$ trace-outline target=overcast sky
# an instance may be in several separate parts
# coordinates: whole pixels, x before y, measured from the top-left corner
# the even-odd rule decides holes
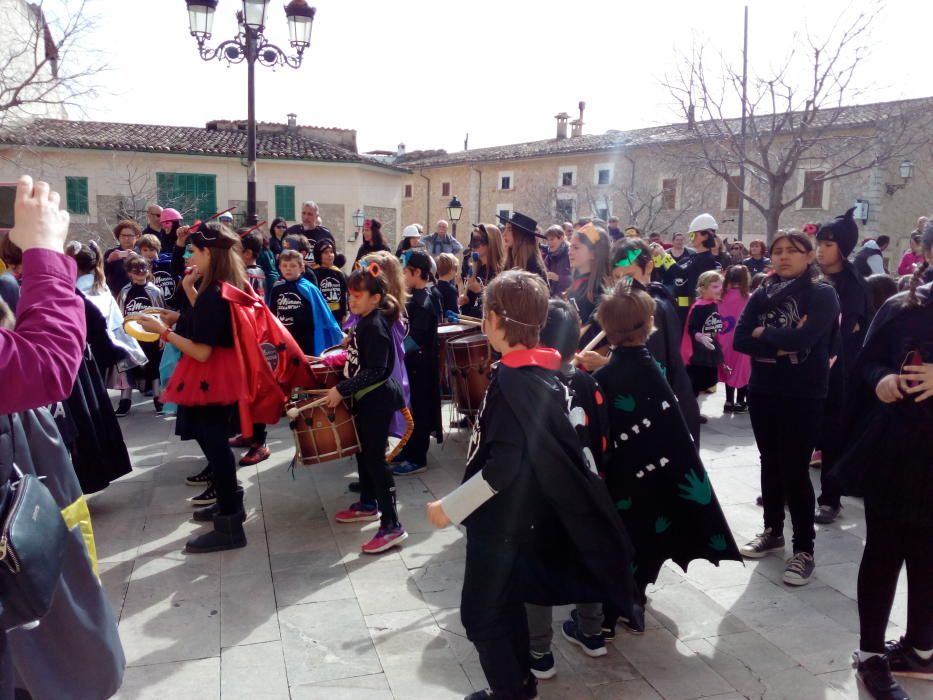
[[[284,122],[286,113],[297,112],[300,124],[357,129],[360,150],[393,149],[403,141],[409,150],[428,148],[462,149],[467,131],[471,148],[554,137],[554,115],[563,110],[575,115],[578,100],[586,101],[585,134],[681,121],[662,82],[675,65],[678,50],[688,52],[695,36],[709,48],[740,63],[743,1],[728,0],[646,2],[595,0],[475,0],[465,3],[437,0],[317,0],[318,13],[304,65],[298,70],[257,67],[257,113],[259,120]],[[184,0],[94,1],[92,7],[99,17],[92,41],[111,68],[98,98],[87,106],[87,119],[200,126],[210,119],[246,117],[246,66],[201,61],[189,32]],[[933,26],[933,2],[890,0],[873,25],[870,54],[858,76],[859,87],[867,92],[857,102],[933,96],[928,28]],[[827,33],[839,17],[877,6],[877,2],[750,1],[750,70],[762,71],[783,61],[795,32]],[[235,35],[236,0],[221,0],[216,14],[213,44]],[[266,37],[285,48],[288,36],[282,0],[270,3]]]

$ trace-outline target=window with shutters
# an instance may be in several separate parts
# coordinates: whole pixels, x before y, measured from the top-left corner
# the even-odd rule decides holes
[[[72,214],[89,214],[88,177],[66,176],[65,180],[66,188],[66,203],[67,211]]]
[[[217,212],[216,181],[216,176],[205,174],[157,172],[157,196],[159,204],[164,207],[171,207],[176,209],[181,213],[185,220],[206,219]]]
[[[449,197],[451,190],[451,182],[441,182],[441,197]]]
[[[499,190],[506,191],[514,189],[514,173],[510,171],[503,171],[498,173],[498,182]]]
[[[606,185],[610,184],[611,176],[611,171],[608,169],[599,169],[597,173],[597,185]]]
[[[821,178],[825,175],[825,171],[809,171],[804,173],[804,187],[801,208],[823,209],[824,184]]]
[[[409,199],[413,198],[413,184],[404,184],[404,198]]]
[[[574,210],[575,201],[571,198],[559,198],[556,202],[556,220],[561,222],[566,221],[573,221],[575,217]]]
[[[287,221],[296,221],[295,202],[295,187],[286,185],[275,185],[275,217],[283,219]]]
[[[662,179],[661,208],[664,210],[672,210],[676,209],[677,179]]]
[[[742,197],[741,190],[743,186],[743,177],[735,173],[735,175],[730,175],[730,179],[727,185],[725,209],[730,210],[738,210],[742,202]]]

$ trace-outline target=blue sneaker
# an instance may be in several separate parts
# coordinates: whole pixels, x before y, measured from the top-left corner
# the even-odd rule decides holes
[[[590,636],[585,635],[578,629],[575,619],[570,619],[563,623],[561,628],[562,634],[566,640],[580,647],[587,656],[594,657],[598,657],[608,654],[602,634]]]
[[[427,469],[426,465],[418,465],[408,461],[397,464],[393,469],[393,474],[396,476],[406,476],[425,472]]]

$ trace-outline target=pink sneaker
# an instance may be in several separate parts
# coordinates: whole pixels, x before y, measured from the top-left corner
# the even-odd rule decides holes
[[[368,522],[380,520],[381,514],[377,506],[369,506],[358,502],[353,504],[347,509],[336,514],[335,520],[340,523]]]
[[[374,554],[383,552],[396,546],[400,545],[403,540],[407,539],[408,535],[400,525],[393,527],[380,527],[376,535],[368,542],[362,545],[361,552],[368,554]]]

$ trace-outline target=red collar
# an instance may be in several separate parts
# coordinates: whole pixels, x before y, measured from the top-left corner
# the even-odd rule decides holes
[[[561,357],[558,351],[552,348],[538,347],[528,350],[519,350],[510,352],[504,355],[501,359],[501,363],[507,367],[513,368],[517,368],[529,366],[536,366],[551,370],[558,370],[561,365]]]

